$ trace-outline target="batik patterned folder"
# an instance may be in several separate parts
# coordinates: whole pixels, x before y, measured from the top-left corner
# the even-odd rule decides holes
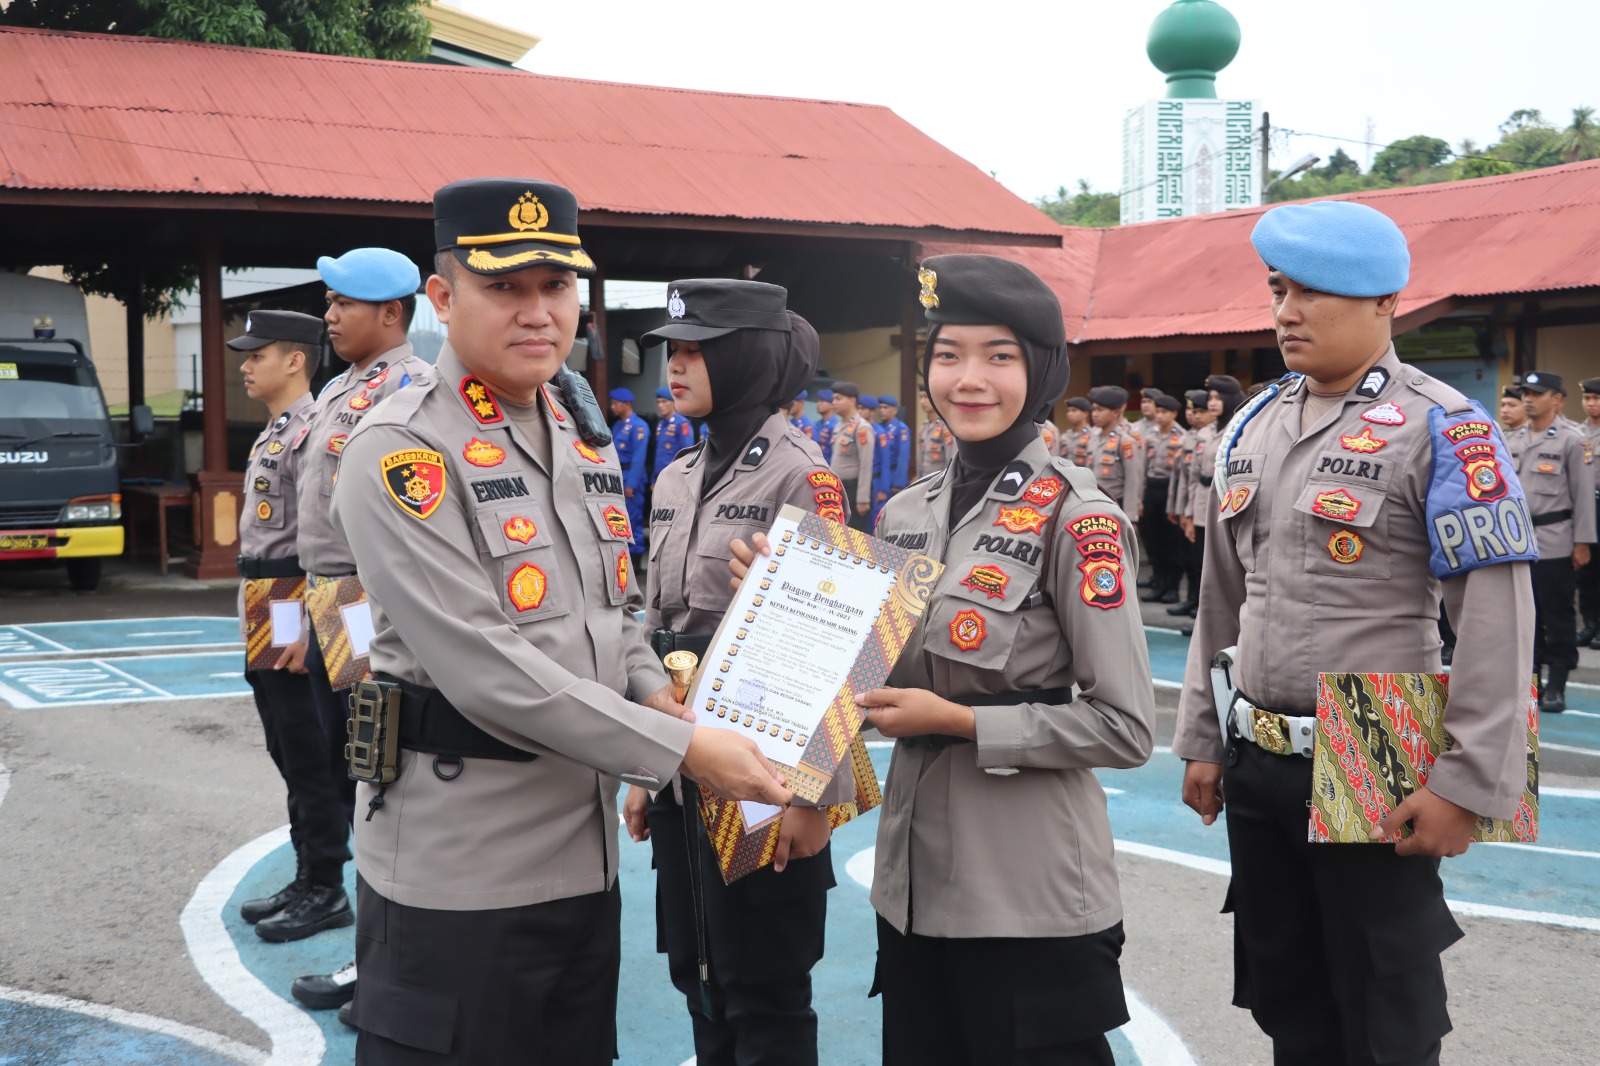
[[[274,640],[274,628],[272,622],[272,604],[278,602],[299,601],[303,599],[306,582],[304,577],[291,577],[251,579],[245,582],[246,669],[251,671],[270,670],[276,667],[283,653],[284,645]]]
[[[359,577],[349,576],[319,584],[306,590],[305,597],[333,689],[337,691],[370,677],[367,654],[352,654],[352,644],[345,613],[347,609],[364,607],[367,599]]]
[[[1425,784],[1435,758],[1453,744],[1444,724],[1449,678],[1448,674],[1394,674],[1326,673],[1319,676],[1316,731],[1314,741],[1312,791],[1308,837],[1311,842],[1372,843],[1371,829],[1407,796]],[[1538,728],[1537,689],[1532,687],[1525,707],[1527,771],[1524,793],[1515,816],[1509,820],[1480,818],[1472,839],[1490,842],[1532,842],[1538,838]]]

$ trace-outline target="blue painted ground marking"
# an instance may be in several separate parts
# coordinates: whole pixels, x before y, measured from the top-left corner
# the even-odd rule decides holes
[[[20,655],[57,655],[230,647],[240,645],[238,618],[227,616],[178,616],[173,617],[42,623],[0,626],[0,657]]]
[[[234,1059],[196,1046],[176,1037],[149,1031],[107,1020],[65,1011],[0,999],[0,1066],[176,1066],[219,1066],[238,1062]]]
[[[22,709],[200,698],[218,698],[249,695],[250,691],[243,677],[243,654],[239,651],[84,659],[35,660],[0,664],[0,699]]]

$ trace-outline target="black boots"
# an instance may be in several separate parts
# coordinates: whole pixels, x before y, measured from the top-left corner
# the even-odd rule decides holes
[[[308,1008],[314,1010],[325,1010],[343,1006],[352,1000],[356,990],[357,964],[353,961],[330,974],[309,975],[296,978],[290,987],[293,997]]]
[[[255,926],[257,935],[269,941],[282,942],[303,939],[323,930],[352,925],[354,916],[345,890],[339,886],[313,884],[307,887],[303,894],[274,916],[260,921]]]
[[[1541,713],[1561,713],[1566,710],[1565,699],[1565,687],[1570,669],[1564,666],[1550,665],[1547,669],[1548,675],[1540,693],[1539,708]]]
[[[253,925],[282,911],[299,899],[311,887],[305,865],[297,862],[297,870],[294,880],[271,896],[245,901],[240,908],[240,914],[244,921]]]

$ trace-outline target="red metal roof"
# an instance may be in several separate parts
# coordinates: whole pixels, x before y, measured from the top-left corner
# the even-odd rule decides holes
[[[1060,226],[883,106],[691,91],[422,64],[384,62],[107,35],[0,29],[0,188],[185,193],[428,203],[435,188],[454,179],[493,174],[531,174],[573,187],[586,211],[953,231],[1006,236],[1059,237]]]

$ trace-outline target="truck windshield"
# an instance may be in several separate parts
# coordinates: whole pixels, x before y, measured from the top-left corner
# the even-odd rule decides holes
[[[58,425],[64,422],[105,422],[108,416],[102,397],[89,368],[62,363],[37,362],[26,360],[9,361],[0,353],[0,424],[16,429],[17,422],[39,420],[49,423],[46,430],[84,428]]]

